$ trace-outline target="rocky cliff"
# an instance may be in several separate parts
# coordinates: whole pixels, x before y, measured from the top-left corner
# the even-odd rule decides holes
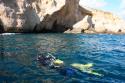
[[[124,21],[110,13],[92,9],[84,8],[84,6],[80,6],[79,4],[79,0],[0,0],[0,31],[5,32],[59,32],[64,33],[62,32],[69,33],[82,33],[80,32],[89,33],[125,33],[125,21]]]

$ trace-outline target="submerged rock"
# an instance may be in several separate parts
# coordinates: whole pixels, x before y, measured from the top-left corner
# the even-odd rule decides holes
[[[101,11],[93,9],[87,8],[83,6],[79,5],[79,0],[8,0],[0,0],[0,19],[1,21],[0,26],[2,22],[3,31],[0,27],[1,31],[8,32],[52,32],[71,33],[82,33],[80,32],[89,33],[125,33],[125,21],[112,14],[108,12]]]

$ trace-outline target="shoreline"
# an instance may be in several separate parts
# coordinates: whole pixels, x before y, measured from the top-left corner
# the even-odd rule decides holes
[[[40,33],[34,32],[25,32],[21,33],[15,32],[17,33],[9,32],[10,33],[6,32],[2,32],[4,33],[0,33],[0,35],[10,35],[23,34],[86,34],[90,35],[88,34],[92,35],[96,35],[94,34],[99,35],[103,34],[106,35],[125,35],[125,33],[55,33],[51,32],[43,33],[38,32]]]

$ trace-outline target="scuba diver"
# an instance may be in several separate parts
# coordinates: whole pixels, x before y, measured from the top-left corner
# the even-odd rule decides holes
[[[37,61],[39,61],[39,63],[43,66],[50,66],[48,67],[53,66],[53,62],[57,59],[53,56],[51,55],[44,56],[46,55],[40,55],[42,56],[38,56]]]
[[[102,75],[92,69],[93,65],[92,63],[84,64],[74,63],[69,65],[71,66],[67,67],[62,60],[58,59],[52,55],[50,54],[46,55],[47,56],[43,55],[38,56],[37,60],[41,65],[45,67],[49,67],[50,69],[54,69],[60,74],[64,76],[66,76],[70,77],[78,74],[77,73],[79,70],[80,72],[94,75],[98,76],[102,76]]]
[[[59,59],[55,59],[57,58],[50,54],[46,55],[48,56],[42,55],[38,56],[37,59],[37,60],[40,64],[41,65],[45,67],[49,67],[50,69],[54,69],[60,74],[64,76],[68,76],[69,77],[76,74],[76,70],[72,68],[68,67],[65,66],[63,61]]]

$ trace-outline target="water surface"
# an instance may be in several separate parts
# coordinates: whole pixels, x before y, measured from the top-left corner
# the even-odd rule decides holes
[[[15,35],[0,35],[0,83],[125,83],[125,35],[120,35],[92,34],[41,34],[19,34]],[[50,53],[54,55],[56,57],[64,61],[66,65],[67,66],[68,66],[73,63],[82,63],[84,64],[89,63],[93,63],[94,65],[93,69],[104,75],[101,77],[87,74],[83,73],[79,73],[79,75],[71,77],[65,77],[61,75],[56,71],[41,67],[37,61],[36,60],[37,56],[41,54],[47,54],[45,53]]]

